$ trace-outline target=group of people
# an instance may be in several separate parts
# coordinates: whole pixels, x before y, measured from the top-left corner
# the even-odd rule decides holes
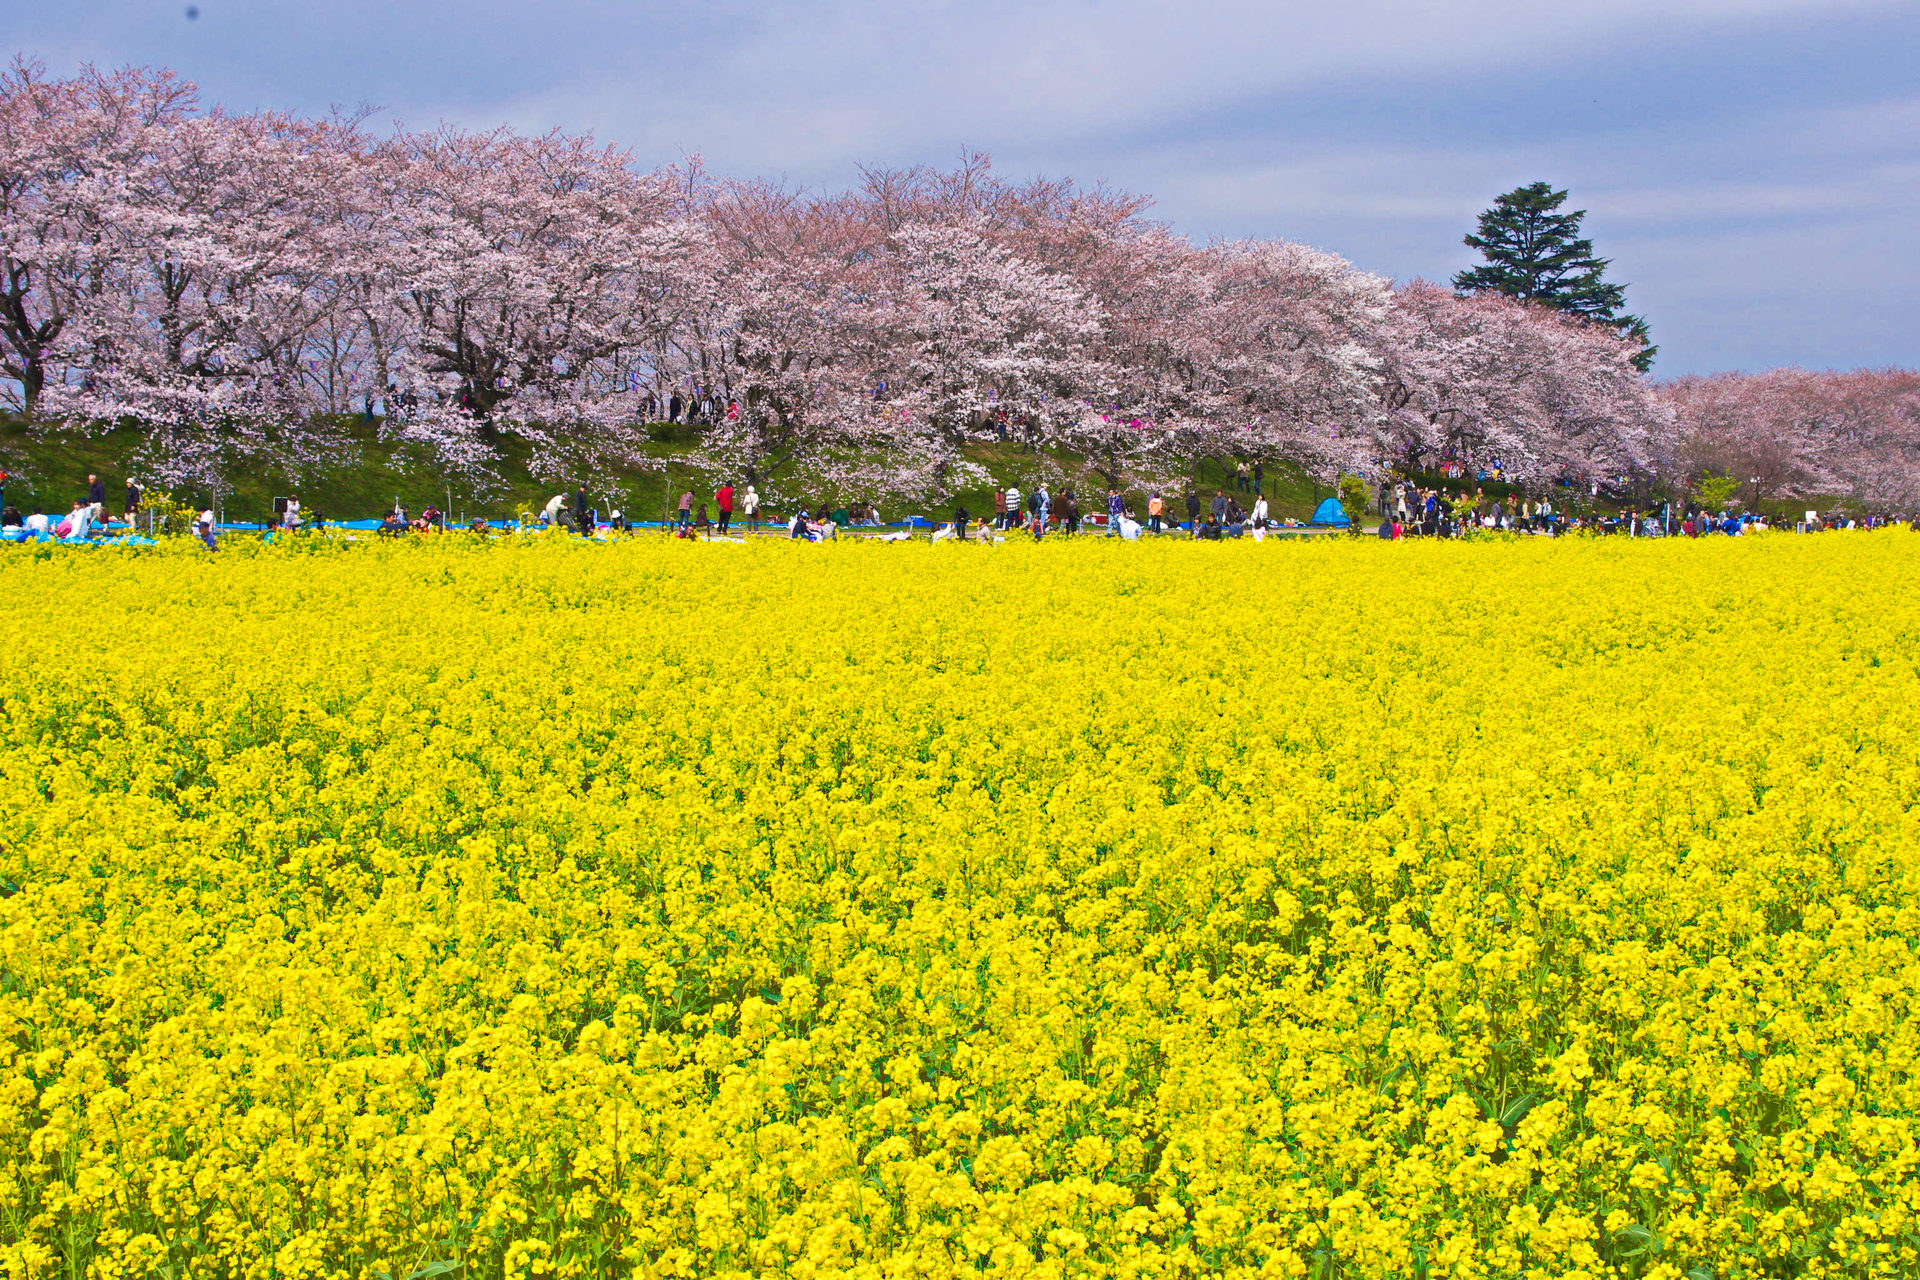
[[[59,519],[43,513],[23,515],[18,508],[5,502],[4,488],[10,474],[0,469],[0,529],[19,529],[31,533],[66,538],[88,538],[95,529],[103,529],[109,520],[105,486],[97,474],[88,474],[86,496],[74,500],[68,513]],[[130,526],[134,524],[144,496],[141,486],[133,479],[126,481],[124,520]]]
[[[752,527],[757,527],[760,515],[760,498],[751,482],[740,491],[729,481],[725,481],[714,492],[714,502],[717,520],[710,519],[705,502],[696,502],[692,489],[683,490],[678,500],[675,530],[677,536],[688,538],[712,530],[723,536],[729,533],[737,509],[739,516]]]
[[[663,420],[677,424],[717,424],[723,421],[739,421],[741,407],[737,399],[703,388],[695,388],[688,395],[674,390],[664,400],[652,390],[643,391],[640,398],[641,417],[653,421]]]
[[[1025,493],[1015,484],[993,489],[993,517],[979,522],[977,537],[1020,532],[1039,539],[1053,532],[1070,537],[1095,523],[1106,535],[1126,538],[1173,533],[1200,540],[1263,536],[1268,529],[1300,527],[1298,520],[1273,518],[1264,492],[1261,467],[1243,464],[1207,502],[1191,487],[1172,500],[1159,491],[1149,492],[1142,513],[1113,485],[1088,513],[1073,486],[1054,494],[1043,481]],[[1480,531],[1557,536],[1575,533],[1645,537],[1732,535],[1769,527],[1763,516],[1669,505],[1657,511],[1578,514],[1559,509],[1551,497],[1452,493],[1402,480],[1383,485],[1378,494],[1379,538],[1459,537]],[[712,493],[713,516],[691,488],[681,490],[670,529],[679,538],[729,534],[736,518],[757,531],[765,514],[755,486],[724,482]],[[88,474],[86,493],[62,519],[43,514],[24,515],[5,501],[6,471],[0,471],[0,529],[65,538],[84,538],[107,524],[105,487],[97,474]],[[794,539],[823,540],[851,527],[878,527],[881,515],[871,502],[833,503],[800,504],[778,528]],[[537,527],[561,527],[590,537],[602,527],[623,533],[633,527],[617,507],[602,521],[584,483],[570,495],[555,495],[537,516]],[[385,536],[446,531],[448,516],[431,504],[413,518],[398,504],[386,512],[376,531]],[[1810,513],[1792,526],[1799,531],[1906,523],[1906,519]],[[294,532],[316,521],[296,499],[287,499],[272,525]],[[975,534],[974,515],[962,504],[934,537],[965,539]],[[204,509],[193,516],[192,531],[211,549],[218,547],[215,513]],[[145,498],[139,483],[126,481],[125,520],[133,526]],[[489,523],[476,516],[468,528],[485,533]]]
[[[1512,494],[1490,498],[1478,487],[1470,497],[1420,487],[1410,482],[1400,482],[1381,492],[1382,517],[1377,531],[1380,538],[1396,540],[1408,537],[1460,537],[1477,531],[1554,536],[1576,533],[1640,537],[1735,535],[1750,529],[1768,527],[1764,518],[1751,513],[1711,512],[1692,507],[1677,510],[1671,505],[1647,513],[1633,508],[1624,512],[1575,514],[1558,508],[1550,497],[1536,500]]]
[[[1246,478],[1253,500],[1250,508],[1241,505],[1237,480],[1234,491],[1216,490],[1205,507],[1198,493],[1190,488],[1181,499],[1186,519],[1182,523],[1164,495],[1157,491],[1150,493],[1145,504],[1144,523],[1134,505],[1114,486],[1109,486],[1104,501],[1104,533],[1129,538],[1178,531],[1202,540],[1263,534],[1269,528],[1295,525],[1294,520],[1274,521],[1264,493],[1260,492],[1257,466]],[[1042,482],[1025,494],[1015,485],[995,489],[992,529],[1002,532],[1024,532],[1038,538],[1056,529],[1067,537],[1081,531],[1087,516],[1071,486],[1056,496]],[[962,523],[963,510],[955,511],[955,524]]]
[[[1569,518],[1556,510],[1551,498],[1519,499],[1512,493],[1491,500],[1478,488],[1471,499],[1403,481],[1381,490],[1382,537],[1399,538],[1410,536],[1454,537],[1476,529],[1550,534],[1567,531]]]

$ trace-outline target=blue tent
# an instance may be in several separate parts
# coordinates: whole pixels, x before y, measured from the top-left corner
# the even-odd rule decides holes
[[[1318,505],[1309,522],[1312,525],[1344,528],[1350,526],[1350,521],[1336,497],[1328,497]]]

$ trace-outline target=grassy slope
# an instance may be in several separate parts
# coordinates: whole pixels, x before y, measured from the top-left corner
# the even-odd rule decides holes
[[[331,519],[373,518],[388,508],[396,497],[412,512],[431,504],[449,507],[447,478],[422,460],[377,439],[373,425],[356,423],[351,426],[356,457],[339,466],[296,479],[272,470],[233,475],[221,509],[226,520],[263,520],[275,495],[298,494],[307,510]],[[138,433],[125,429],[90,438],[63,433],[31,431],[15,423],[0,421],[0,466],[10,473],[5,500],[25,511],[65,512],[86,491],[86,475],[97,472],[107,487],[109,509],[117,512],[129,469],[137,469]],[[673,496],[693,479],[697,497],[710,499],[715,477],[701,476],[677,464],[692,443],[690,429],[660,424],[650,451],[664,467],[614,478],[624,492],[622,507],[634,519],[659,519]],[[528,472],[526,451],[511,439],[504,446],[497,484],[482,496],[469,485],[451,485],[451,515],[510,518],[519,504],[537,507],[569,486],[537,480]],[[1270,469],[1265,486],[1274,515],[1304,519],[1329,491],[1296,471]],[[1025,488],[1036,459],[1013,445],[982,445],[973,454],[1000,482],[1015,481]],[[1196,479],[1202,496],[1230,485],[1230,467],[1210,458],[1201,464]],[[881,503],[884,518],[944,512],[949,505]],[[1079,485],[1083,510],[1104,510],[1104,491],[1089,477]],[[991,492],[985,489],[959,495],[976,515],[992,512]],[[214,495],[204,491],[177,494],[199,506],[211,505]],[[1052,462],[1072,473],[1075,459],[1055,456]],[[1136,510],[1144,512],[1144,499],[1134,494]]]

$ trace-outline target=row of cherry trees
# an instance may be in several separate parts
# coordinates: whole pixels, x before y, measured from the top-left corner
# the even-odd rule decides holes
[[[1744,500],[1851,498],[1872,511],[1913,512],[1920,509],[1920,372],[1899,369],[1832,372],[1784,369],[1755,374],[1727,374],[1679,379],[1660,388],[1676,419],[1674,467],[1688,477],[1716,474],[1734,480]]]
[[[699,462],[768,486],[932,497],[983,479],[969,445],[1003,437],[1033,446],[1036,460],[1072,456],[1112,483],[1166,480],[1208,455],[1296,463],[1319,475],[1461,460],[1537,481],[1662,475],[1681,462],[1678,420],[1712,397],[1690,384],[1665,396],[1629,366],[1630,350],[1608,331],[1491,295],[1466,299],[1422,282],[1398,288],[1327,253],[1277,240],[1196,244],[1145,218],[1142,199],[1055,182],[1004,183],[980,157],[947,171],[869,172],[857,191],[827,195],[711,178],[696,165],[642,172],[624,152],[568,135],[440,130],[373,135],[362,120],[200,110],[193,89],[168,73],[133,69],[55,80],[20,62],[0,81],[0,392],[29,420],[93,428],[139,423],[157,475],[201,475],[268,459],[298,469],[342,449],[346,415],[375,412],[388,436],[427,448],[448,469],[482,473],[508,446],[525,450],[538,473],[583,477],[629,470],[644,459],[645,423],[676,397],[720,405],[700,434]],[[1853,475],[1823,460],[1818,476]]]

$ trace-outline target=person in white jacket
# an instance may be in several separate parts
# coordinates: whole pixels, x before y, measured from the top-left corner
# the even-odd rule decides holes
[[[760,504],[760,500],[754,487],[749,484],[740,502],[740,508],[743,518],[750,527],[757,528],[757,521]]]
[[[1263,540],[1268,521],[1268,502],[1262,494],[1256,500],[1250,516],[1250,524],[1255,541]]]

